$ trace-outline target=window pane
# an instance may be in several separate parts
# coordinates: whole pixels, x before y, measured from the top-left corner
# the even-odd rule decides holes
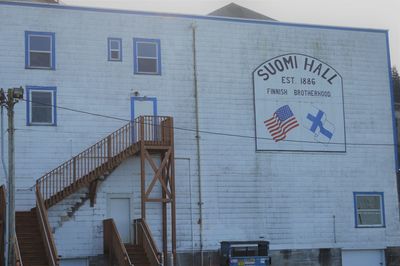
[[[34,67],[46,67],[50,68],[51,66],[51,54],[49,53],[31,52],[30,53],[30,62],[29,66]]]
[[[155,73],[157,73],[157,59],[150,59],[138,58],[138,72]]]
[[[38,107],[36,108],[32,107],[32,123],[52,123],[52,111],[51,107],[49,108],[42,108]]]
[[[32,91],[31,95],[32,101],[32,119],[31,117],[32,123],[52,123],[52,113],[53,107],[51,106],[52,104],[52,93],[50,92],[38,91]]]
[[[32,91],[31,95],[32,101],[32,106],[35,107],[46,107],[50,106],[51,108],[52,100],[52,94],[51,92],[39,91]]]
[[[375,212],[363,212],[359,211],[358,216],[358,224],[361,225],[381,225],[382,223],[381,218],[381,214],[379,211]]]
[[[111,59],[114,59],[119,60],[120,59],[119,52],[120,51],[111,51]]]
[[[115,40],[111,40],[110,43],[110,48],[113,49],[119,50],[120,48],[119,41]]]
[[[156,43],[137,43],[138,47],[138,56],[151,57],[157,57],[157,47]]]
[[[46,51],[50,51],[51,43],[51,37],[49,36],[30,36],[30,50]]]
[[[380,196],[357,196],[357,209],[380,209]]]

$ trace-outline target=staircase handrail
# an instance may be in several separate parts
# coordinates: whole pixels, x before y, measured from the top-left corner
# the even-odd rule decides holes
[[[39,226],[44,244],[46,253],[48,260],[50,266],[58,266],[60,259],[57,254],[57,251],[53,236],[50,225],[48,219],[47,209],[45,208],[44,201],[41,194],[39,186],[36,186],[36,211],[38,219]]]
[[[148,225],[144,219],[142,218],[134,220],[133,225],[134,223],[135,237],[135,244],[139,245],[143,247],[147,255],[150,262],[151,266],[161,266],[163,265],[163,261],[164,259],[162,254],[158,249],[156,243],[153,238],[150,230]]]
[[[110,161],[114,158],[128,149],[134,144],[141,140],[146,141],[150,141],[155,145],[171,145],[172,128],[171,117],[163,116],[140,116],[133,121],[126,124],[106,137],[96,143],[85,150],[39,178],[36,182],[41,192],[47,208],[52,205],[46,201],[66,188],[86,177],[96,178],[110,168]],[[94,180],[83,180],[87,183]]]
[[[15,235],[15,237],[14,250],[16,259],[15,262],[15,266],[23,266],[23,264],[20,251],[17,235]]]
[[[109,255],[110,263],[114,257],[115,257],[119,266],[134,266],[131,262],[128,254],[119,234],[113,219],[107,219],[103,221],[103,229],[104,249],[104,253]],[[112,263],[109,264],[112,265]]]
[[[6,216],[7,218],[6,211],[6,195],[5,186],[3,185],[1,186],[0,187],[0,240],[1,238],[0,247],[0,265],[4,265],[5,261],[4,254],[5,250],[4,249],[6,241],[5,236],[5,230]]]

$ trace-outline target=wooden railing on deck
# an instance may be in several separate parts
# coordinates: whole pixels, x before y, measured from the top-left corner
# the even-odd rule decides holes
[[[15,258],[16,258],[15,262],[15,266],[23,266],[22,259],[21,260],[21,255],[19,247],[18,239],[16,235],[15,236],[15,241],[14,246]]]
[[[50,225],[48,221],[47,209],[45,207],[43,198],[38,187],[36,187],[36,209],[39,226],[44,244],[46,253],[48,260],[50,266],[58,266],[60,258],[58,257],[57,252]]]
[[[40,189],[47,208],[53,205],[53,201],[49,203],[46,201],[52,197],[56,197],[65,198],[65,189],[74,190],[77,183],[84,183],[88,184],[112,168],[117,160],[123,160],[125,155],[129,155],[129,148],[143,139],[147,144],[156,145],[170,145],[172,133],[172,118],[161,116],[141,116],[130,122],[103,139],[46,174],[37,180],[36,186]],[[55,199],[54,203],[58,202]]]
[[[1,258],[0,265],[3,266],[4,264],[4,255],[5,249],[4,251],[5,243],[5,233],[6,213],[6,193],[4,185],[3,184],[0,188],[0,240],[1,238],[0,247],[0,260]]]
[[[109,265],[113,265],[114,258],[116,259],[119,266],[133,266],[129,258],[128,254],[124,245],[121,240],[121,239],[114,222],[113,219],[108,219],[103,221],[103,228],[104,250],[104,254],[108,254],[109,260]]]
[[[144,219],[136,219],[135,221],[134,219],[135,240],[135,244],[143,247],[145,251],[151,265],[152,266],[162,266],[163,264],[163,258],[162,254],[158,249],[154,240],[152,236],[149,228],[147,224]]]

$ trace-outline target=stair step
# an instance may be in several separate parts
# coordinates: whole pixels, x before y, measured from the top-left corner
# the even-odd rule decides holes
[[[145,251],[142,246],[129,244],[125,244],[125,248],[127,252],[132,263],[136,266],[150,266],[150,263],[146,254]]]
[[[44,245],[39,227],[38,221],[35,208],[29,212],[16,212],[16,232],[20,249],[22,261],[23,261],[24,265],[33,266],[48,266],[47,258]]]

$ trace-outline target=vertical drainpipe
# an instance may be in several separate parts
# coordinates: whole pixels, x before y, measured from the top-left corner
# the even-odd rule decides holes
[[[201,167],[201,159],[200,144],[199,113],[199,101],[198,92],[197,69],[196,46],[196,26],[195,22],[191,25],[192,29],[192,39],[193,61],[193,65],[194,87],[195,109],[196,123],[196,133],[197,159],[198,181],[199,196],[198,200],[199,212],[199,222],[198,220],[200,235],[200,255],[201,261],[200,265],[203,266],[203,226],[202,207],[203,203],[202,198],[202,190]]]
[[[6,186],[8,189],[8,176],[6,164],[4,158],[5,158],[4,153],[4,106],[1,106],[1,155],[1,159],[3,171],[4,171]],[[4,251],[5,265],[8,265],[8,248],[9,250],[8,235],[9,227],[8,223],[8,219],[6,219],[5,224],[6,222],[5,230],[5,247]],[[8,215],[9,204],[8,199],[6,202],[6,212]],[[4,239],[1,240],[3,243]]]

